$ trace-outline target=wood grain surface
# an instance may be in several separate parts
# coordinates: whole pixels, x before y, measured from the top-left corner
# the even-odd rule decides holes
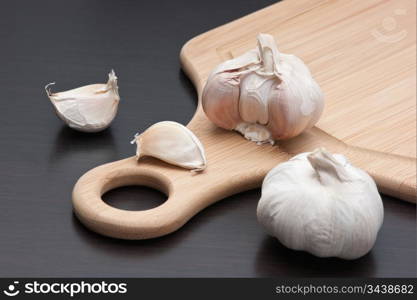
[[[415,51],[415,15],[408,14],[405,26],[406,36],[395,42],[385,43],[371,33],[376,20],[394,10],[399,5],[406,11],[414,11],[415,1],[409,0],[395,3],[384,1],[357,1],[354,6],[343,1],[284,1],[198,36],[186,43],[181,52],[181,61],[184,69],[193,82],[200,98],[205,81],[210,71],[227,56],[234,57],[254,47],[257,33],[262,32],[273,34],[284,51],[300,56],[310,65],[326,95],[327,107],[318,126],[292,139],[280,142],[275,145],[257,145],[246,140],[235,132],[219,129],[206,118],[199,101],[196,113],[188,126],[200,139],[206,150],[208,167],[203,173],[195,174],[153,159],[145,159],[138,162],[134,157],[98,167],[82,176],[74,188],[73,195],[74,211],[81,221],[89,228],[104,235],[126,239],[145,239],[165,235],[178,229],[201,210],[225,197],[260,186],[265,174],[280,162],[284,162],[296,154],[324,147],[332,152],[345,154],[353,164],[367,171],[375,179],[380,192],[416,203],[416,156],[397,155],[415,146],[415,61],[410,53]],[[169,198],[165,203],[148,211],[132,212],[115,209],[102,201],[101,196],[111,189],[132,184],[142,184],[164,191]],[[358,141],[370,149],[354,146]],[[374,131],[389,126],[389,133],[383,131]],[[335,130],[327,130],[334,123]],[[404,127],[396,125],[405,121]],[[326,20],[317,24],[316,19]],[[375,95],[384,95],[385,100]],[[393,144],[400,146],[393,149]]]
[[[128,143],[134,134],[159,121],[171,120],[187,124],[195,112],[197,96],[193,85],[181,70],[178,57],[182,46],[193,37],[274,3],[268,0],[190,1],[71,0],[0,1],[0,85],[1,89],[0,146],[0,276],[5,277],[373,277],[416,277],[416,205],[382,194],[385,218],[375,246],[369,254],[356,261],[343,261],[339,259],[320,259],[303,252],[289,250],[267,234],[256,220],[256,206],[260,196],[259,188],[233,195],[204,209],[177,231],[161,238],[134,241],[109,238],[87,229],[72,213],[71,190],[82,174],[93,168],[134,154],[136,148]],[[64,90],[87,84],[104,81],[113,67],[119,78],[121,101],[116,119],[106,131],[92,135],[80,133],[65,127],[57,117],[43,90],[45,83],[57,81],[56,90]],[[121,210],[142,211],[164,203],[166,196],[154,189],[135,185],[111,190],[102,196],[106,204]],[[393,33],[403,30],[403,15],[392,15],[398,23]],[[380,28],[385,15],[381,15],[376,28]],[[292,19],[282,19],[283,25]]]

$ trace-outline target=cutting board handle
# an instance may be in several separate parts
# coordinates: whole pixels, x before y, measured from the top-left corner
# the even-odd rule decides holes
[[[255,176],[233,176],[230,180],[220,182],[216,172],[212,170],[194,174],[188,170],[173,166],[152,158],[143,158],[139,163],[135,157],[125,159],[99,166],[87,172],[79,179],[74,187],[72,196],[74,212],[83,224],[100,234],[112,237],[126,239],[147,239],[162,236],[170,233],[181,227],[191,218],[204,208],[232,194],[259,186],[266,172],[261,172]],[[105,203],[102,199],[102,195],[114,188],[132,185],[141,185],[151,187],[164,192],[168,197],[164,203],[154,208],[143,211],[129,211],[116,208]],[[282,161],[288,158],[283,157]]]
[[[352,164],[365,170],[371,175],[377,184],[379,192],[385,194],[402,199],[409,202],[416,203],[416,187],[417,183],[416,170],[416,159],[414,158],[374,151],[352,146],[347,146],[343,154],[348,157]],[[410,166],[414,166],[414,171],[410,171]]]
[[[187,206],[181,205],[181,201],[177,201],[177,193],[174,193],[174,180],[166,175],[159,166],[145,163],[139,163],[132,157],[94,168],[83,175],[76,184],[73,191],[73,203],[75,214],[89,228],[101,234],[112,237],[127,239],[145,239],[165,235],[181,227],[194,213],[196,200]],[[105,203],[102,199],[102,195],[113,188],[130,185],[143,185],[157,189],[168,195],[167,201],[155,208],[143,211],[129,211],[115,208]]]

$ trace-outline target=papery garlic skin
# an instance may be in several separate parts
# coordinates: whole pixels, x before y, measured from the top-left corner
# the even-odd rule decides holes
[[[203,171],[206,167],[206,158],[204,148],[199,139],[186,127],[178,123],[170,121],[162,121],[151,126],[141,134],[137,134],[132,142],[137,144],[137,148],[136,155],[138,159],[144,156],[149,156],[157,158],[171,164],[195,171]]]
[[[203,110],[212,112],[212,121],[219,126],[230,130],[234,129],[236,123],[240,122],[238,102],[239,100],[239,85],[240,81],[239,77],[231,73],[223,72],[225,73],[219,73],[214,75],[214,79],[208,82],[205,87],[204,95],[209,95],[214,94],[211,101],[203,101]]]
[[[236,58],[224,62],[215,68],[209,77],[203,91],[202,98],[203,109],[210,120],[218,126],[227,129],[233,129],[238,131],[248,139],[260,143],[268,142],[272,143],[276,140],[291,138],[314,126],[321,116],[324,106],[324,97],[319,86],[302,60],[293,55],[280,53],[272,36],[267,34],[258,34],[258,49],[254,49]]]
[[[55,109],[58,116],[70,127],[77,130],[85,132],[97,132],[103,130],[108,127],[115,117],[117,112],[120,99],[118,89],[117,78],[113,70],[108,74],[109,78],[107,84],[93,84],[62,92],[52,93],[49,88],[53,83],[47,85],[45,89],[49,98]]]
[[[337,154],[333,155],[322,149],[318,149],[313,152],[299,154],[287,162],[280,164],[270,171],[265,178],[262,187],[262,196],[258,204],[257,211],[258,221],[265,227],[269,234],[277,238],[282,244],[291,249],[298,250],[303,250],[320,257],[337,257],[345,259],[356,259],[368,253],[374,244],[379,230],[383,222],[383,204],[373,179],[364,171],[351,165],[343,155]]]

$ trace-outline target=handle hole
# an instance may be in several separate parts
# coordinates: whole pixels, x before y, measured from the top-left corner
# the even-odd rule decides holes
[[[164,203],[168,197],[171,185],[167,178],[161,175],[151,173],[147,174],[133,174],[127,170],[123,170],[128,173],[123,174],[119,171],[116,171],[108,175],[107,179],[107,183],[103,186],[101,194],[101,199],[110,206],[120,209],[131,211],[140,211],[152,209]]]
[[[162,204],[167,200],[167,196],[162,192],[158,190],[145,186],[132,185],[130,186],[124,186],[115,188],[106,192],[102,197],[103,201],[109,205],[116,208],[131,211],[135,211],[148,210],[158,206]]]

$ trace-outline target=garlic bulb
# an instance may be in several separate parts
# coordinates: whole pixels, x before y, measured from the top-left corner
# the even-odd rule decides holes
[[[226,61],[215,68],[209,77],[203,91],[202,100],[203,109],[210,120],[218,126],[226,129],[238,131],[248,139],[260,143],[268,142],[272,143],[276,140],[291,138],[312,127],[318,121],[324,106],[323,95],[319,86],[312,77],[309,70],[302,60],[295,56],[278,52],[273,36],[266,34],[258,34],[258,49],[254,49],[234,59]]]
[[[205,169],[206,165],[206,161],[205,152],[203,146],[197,137],[186,127],[178,123],[170,121],[163,121],[153,125],[141,134],[136,134],[132,144],[136,142],[137,146],[136,155],[138,159],[143,156],[151,156],[159,159],[171,164],[196,171],[201,171]]]
[[[383,221],[383,205],[375,184],[373,180],[366,172],[351,165],[343,155],[337,154],[333,155],[322,149],[318,149],[312,152],[299,154],[287,162],[280,164],[270,171],[265,178],[262,187],[262,195],[257,208],[258,221],[262,224],[271,235],[276,237],[286,247],[297,250],[303,250],[320,257],[337,257],[345,259],[356,259],[366,254],[373,246]]]
[[[113,70],[108,74],[109,78],[107,84],[93,84],[62,92],[56,93],[52,93],[48,86],[55,84],[55,83],[48,84],[45,89],[52,104],[54,105],[57,115],[70,127],[77,130],[87,132],[95,132],[100,131],[108,127],[116,115],[120,99],[118,91],[117,78]]]

